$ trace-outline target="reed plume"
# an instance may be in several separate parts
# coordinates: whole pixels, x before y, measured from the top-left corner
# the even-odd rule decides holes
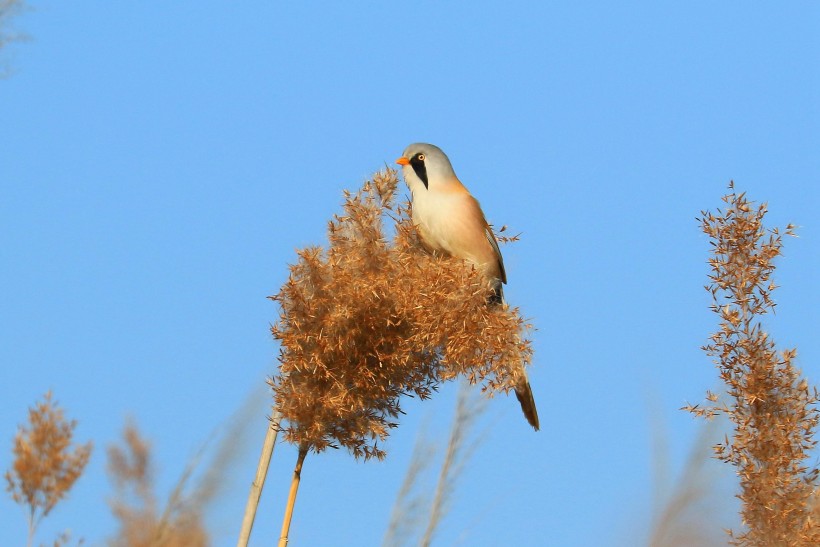
[[[150,444],[140,434],[134,424],[127,424],[123,432],[124,441],[123,446],[112,445],[108,450],[108,470],[114,484],[116,494],[109,502],[112,511],[119,523],[119,531],[108,543],[111,547],[205,547],[210,545],[210,539],[202,521],[201,512],[201,500],[183,498],[182,493],[195,464],[189,464],[188,468],[178,482],[166,506],[161,509],[154,492],[154,475]]]
[[[819,471],[806,465],[806,460],[816,444],[814,433],[818,423],[817,392],[794,365],[796,349],[777,350],[774,342],[763,329],[761,317],[776,307],[771,295],[776,287],[772,279],[775,258],[781,255],[782,235],[794,235],[794,227],[789,224],[783,232],[763,226],[767,204],[756,205],[730,187],[731,192],[722,198],[727,207],[715,213],[703,212],[700,220],[704,232],[710,237],[712,247],[710,283],[706,288],[713,296],[712,310],[719,316],[719,329],[703,349],[714,359],[727,391],[727,401],[719,404],[717,395],[707,392],[707,406],[687,406],[697,416],[711,417],[718,413],[727,414],[734,427],[734,435],[715,446],[716,457],[736,467],[740,480],[741,516],[746,529],[738,533],[730,532],[733,545],[820,545],[820,530],[813,516],[813,499]]]
[[[402,395],[427,399],[442,382],[464,376],[471,384],[479,383],[488,395],[513,390],[524,381],[524,369],[531,362],[532,348],[524,336],[530,327],[514,308],[487,305],[492,293],[482,274],[460,259],[431,255],[423,251],[406,204],[396,207],[397,171],[388,168],[376,174],[355,193],[346,192],[342,213],[328,223],[328,248],[311,247],[297,251],[298,258],[280,292],[271,298],[280,304],[280,318],[272,327],[272,335],[280,342],[279,371],[270,380],[285,440],[298,446],[299,452],[279,540],[280,547],[287,544],[291,517],[305,456],[310,451],[321,452],[329,447],[345,447],[357,458],[384,458],[386,453],[380,444],[398,424]],[[384,219],[392,220],[389,234]]]
[[[29,410],[29,422],[27,426],[19,426],[12,448],[14,458],[11,469],[5,473],[6,488],[15,502],[26,508],[28,523],[28,545],[31,545],[38,525],[68,493],[87,465],[92,451],[92,443],[72,446],[77,421],[65,419],[63,410],[53,399],[50,391]],[[63,533],[54,543],[61,544],[68,538]]]
[[[470,383],[480,383],[488,395],[513,390],[532,357],[530,342],[523,336],[531,328],[513,307],[487,305],[490,290],[479,272],[462,260],[431,255],[423,251],[405,205],[394,206],[398,177],[393,169],[376,173],[356,194],[346,193],[342,213],[329,222],[327,250],[315,247],[298,250],[298,259],[281,291],[272,298],[281,305],[280,317],[271,330],[281,347],[279,372],[271,380],[277,409],[282,413],[284,440],[319,453],[329,447],[345,447],[357,458],[385,457],[381,443],[397,425],[403,394],[427,399],[441,382],[464,376]],[[385,225],[385,219],[392,220],[391,235]]]

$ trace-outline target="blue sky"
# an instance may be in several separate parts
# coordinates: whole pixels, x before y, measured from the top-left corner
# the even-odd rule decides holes
[[[8,468],[11,440],[28,407],[49,388],[78,424],[77,436],[97,445],[87,472],[41,528],[43,543],[65,527],[95,546],[114,532],[104,454],[130,416],[153,443],[160,491],[166,494],[203,443],[251,399],[242,420],[247,437],[227,474],[224,493],[207,514],[215,545],[233,545],[267,421],[263,379],[275,371],[277,348],[267,331],[278,310],[267,298],[284,282],[295,248],[324,242],[327,219],[339,209],[343,188],[353,189],[416,140],[441,145],[493,223],[522,233],[522,242],[503,248],[509,281],[505,297],[535,323],[535,361],[531,376],[543,430],[533,434],[512,398],[495,398],[478,428],[486,430],[438,536],[439,545],[632,545],[647,538],[657,491],[678,477],[703,425],[678,409],[719,386],[715,369],[699,349],[716,323],[706,291],[708,241],[695,220],[701,210],[717,208],[730,179],[753,199],[770,203],[769,226],[798,225],[800,238],[788,240],[776,274],[778,311],[766,324],[781,347],[798,346],[798,363],[813,382],[820,380],[820,296],[816,272],[820,266],[820,32],[820,3],[809,1],[772,4],[737,2],[505,2],[440,3],[106,2],[33,1],[13,25],[31,37],[0,52],[13,74],[0,82],[0,441],[0,468]],[[423,425],[443,443],[455,398],[451,385],[431,402],[408,404],[404,421],[388,442],[388,460],[363,464],[340,451],[307,458],[292,530],[291,545],[376,545],[381,539],[414,442]],[[269,546],[278,531],[295,450],[283,444],[274,456],[252,544]],[[24,543],[24,513],[0,495],[0,544]],[[728,485],[718,525],[732,526],[732,470],[717,463],[712,471]],[[653,448],[665,443],[668,460]]]

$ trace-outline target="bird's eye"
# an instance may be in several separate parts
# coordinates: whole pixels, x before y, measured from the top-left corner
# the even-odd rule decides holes
[[[424,161],[425,159],[425,155],[421,153],[417,155],[417,159],[420,161]]]

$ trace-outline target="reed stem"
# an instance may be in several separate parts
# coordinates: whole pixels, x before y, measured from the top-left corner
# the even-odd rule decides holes
[[[277,437],[281,418],[281,413],[275,408],[269,424],[263,446],[255,478],[251,486],[240,533],[236,547],[247,547],[254,522],[262,491],[266,478]]]
[[[280,547],[286,547],[288,543],[289,530],[297,494],[300,482],[302,466],[308,450],[307,446],[304,445],[300,447],[291,485],[287,505],[285,511],[282,528],[278,545]]]

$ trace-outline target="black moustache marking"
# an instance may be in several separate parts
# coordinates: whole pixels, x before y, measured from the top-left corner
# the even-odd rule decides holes
[[[423,183],[426,189],[428,189],[428,181],[426,167],[423,160],[419,159],[419,154],[417,154],[410,159],[410,163],[413,168],[415,173]]]

